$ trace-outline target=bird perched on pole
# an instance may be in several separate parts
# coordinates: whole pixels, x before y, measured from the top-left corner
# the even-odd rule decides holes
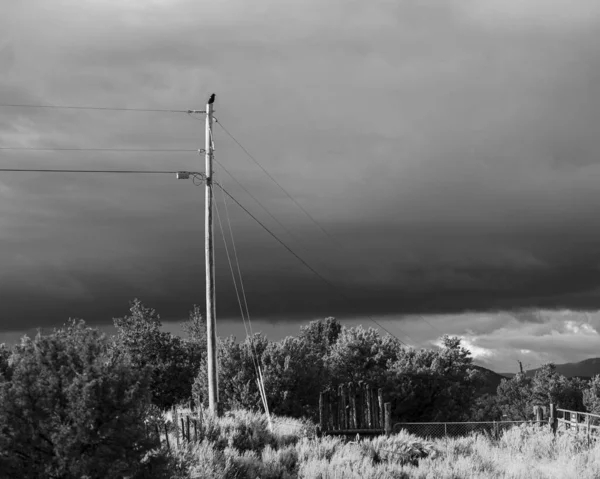
[[[210,104],[214,103],[215,98],[215,94],[213,92],[210,97],[207,103]]]

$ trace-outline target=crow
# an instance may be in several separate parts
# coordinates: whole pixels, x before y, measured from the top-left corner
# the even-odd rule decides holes
[[[210,104],[214,103],[215,98],[215,94],[213,92],[210,97],[208,101],[208,104]]]

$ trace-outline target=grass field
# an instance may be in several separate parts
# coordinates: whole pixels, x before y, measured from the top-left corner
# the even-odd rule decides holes
[[[181,445],[172,452],[174,459],[173,478],[215,478],[261,479],[290,478],[330,479],[353,478],[367,479],[402,478],[454,479],[471,478],[525,478],[588,479],[600,477],[600,445],[587,446],[585,438],[559,434],[555,440],[549,428],[531,425],[516,427],[503,433],[501,439],[495,440],[483,435],[454,439],[427,441],[405,433],[349,442],[333,437],[314,438],[314,426],[309,423],[287,418],[274,418],[272,433],[264,416],[246,411],[234,411],[221,418],[205,420],[201,432],[202,442]],[[175,438],[171,437],[170,443],[175,445]]]

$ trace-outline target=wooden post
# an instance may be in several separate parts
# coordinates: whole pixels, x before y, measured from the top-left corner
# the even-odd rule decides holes
[[[321,392],[319,396],[319,424],[321,431],[325,431],[326,426],[325,425],[326,421],[325,420],[325,396],[324,392]]]
[[[191,441],[190,434],[190,419],[189,414],[186,419],[187,423],[187,439],[189,443]]]
[[[184,421],[183,417],[180,418],[181,422],[181,428],[182,444],[184,443],[185,437],[185,428]]]
[[[365,399],[365,406],[366,412],[365,416],[366,420],[366,428],[370,429],[372,428],[372,424],[371,419],[372,419],[371,410],[371,404],[370,391],[369,387],[366,383],[363,392]]]
[[[179,417],[178,416],[177,411],[173,406],[173,422],[176,440],[177,447],[179,447],[179,425],[178,421]]]
[[[388,402],[384,404],[384,424],[385,434],[389,436],[392,432],[391,415],[391,404],[392,403]]]
[[[354,386],[352,383],[348,383],[348,387],[350,406],[350,428],[354,429],[358,429],[357,419],[356,402],[356,394]]]
[[[347,408],[346,389],[345,385],[341,384],[338,389],[339,391],[340,427],[343,430],[348,429],[347,422]]]
[[[194,429],[195,441],[198,442],[197,422],[197,419],[195,418],[193,419]]]
[[[555,404],[550,404],[549,419],[549,423],[552,431],[554,435],[556,435],[558,423],[557,413]]]
[[[360,381],[357,388],[356,393],[356,410],[357,422],[356,426],[358,430],[364,428],[364,412],[363,389],[363,383],[364,382]]]
[[[378,398],[379,420],[379,428],[383,430],[385,423],[384,414],[383,393],[383,389],[379,388],[377,392],[378,392]]]
[[[168,435],[168,428],[166,422],[164,426],[165,430],[165,434],[166,438],[167,448],[170,449],[170,445]]]
[[[333,405],[334,399],[331,391],[328,391],[326,396],[327,402],[327,421],[328,427],[326,428],[330,431],[334,429],[334,403]]]
[[[538,425],[541,425],[542,424],[543,416],[543,412],[540,406],[534,406],[534,412],[536,416],[536,421]]]
[[[219,415],[218,398],[217,345],[215,296],[215,272],[213,226],[213,201],[214,197],[213,186],[213,137],[212,130],[214,94],[212,94],[206,105],[205,151],[205,254],[206,294],[207,355],[209,412],[214,416]]]
[[[586,426],[586,430],[587,444],[589,448],[590,442],[590,416],[588,415],[585,416]]]

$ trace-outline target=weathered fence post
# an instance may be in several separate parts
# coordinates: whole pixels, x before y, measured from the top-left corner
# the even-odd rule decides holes
[[[184,421],[183,417],[180,418],[181,424],[181,428],[182,444],[182,446],[185,441],[185,430]]]
[[[347,412],[346,408],[347,404],[346,397],[346,388],[344,384],[340,384],[338,389],[339,393],[339,407],[340,429],[342,430],[347,429]]]
[[[340,427],[340,398],[337,390],[335,390],[333,394],[334,394],[334,400],[332,401],[334,406],[334,429],[339,431]]]
[[[364,410],[365,408],[363,398],[363,383],[364,382],[360,381],[357,388],[356,393],[356,397],[357,405],[356,403],[357,415],[357,423],[356,425],[357,429],[364,428],[365,421],[364,420]]]
[[[383,394],[383,389],[379,388],[377,392],[378,394],[378,399],[379,421],[379,428],[384,429],[385,425],[384,413]]]
[[[198,442],[198,437],[197,424],[197,420],[195,417],[193,420],[194,428],[195,442]]]
[[[557,413],[555,404],[550,404],[549,419],[549,421],[550,427],[554,435],[556,435],[558,423]]]
[[[170,449],[170,446],[168,434],[168,428],[166,422],[164,426],[165,430],[165,434],[166,438],[167,448]]]
[[[191,442],[190,433],[190,416],[188,415],[186,419],[187,423],[187,438],[188,442]]]
[[[319,427],[322,433],[325,429],[325,403],[324,394],[322,391],[319,396]]]
[[[391,413],[391,404],[392,403],[388,402],[384,404],[384,424],[385,434],[389,436],[392,432]]]
[[[586,430],[587,444],[589,448],[590,442],[590,421],[591,417],[588,415],[585,416],[586,424]]]
[[[348,388],[350,404],[350,427],[353,429],[358,429],[357,419],[356,402],[356,394],[354,386],[352,383],[348,383]]]
[[[542,406],[537,405],[532,409],[534,409],[534,413],[536,417],[536,422],[541,426],[543,419],[543,411],[541,407]]]
[[[365,384],[363,392],[365,398],[366,420],[366,427],[370,429],[372,428],[371,402],[370,391],[368,384]]]
[[[175,407],[173,407],[172,410],[172,414],[174,429],[176,440],[176,444],[178,448],[179,446],[179,431],[178,416],[177,411]]]

